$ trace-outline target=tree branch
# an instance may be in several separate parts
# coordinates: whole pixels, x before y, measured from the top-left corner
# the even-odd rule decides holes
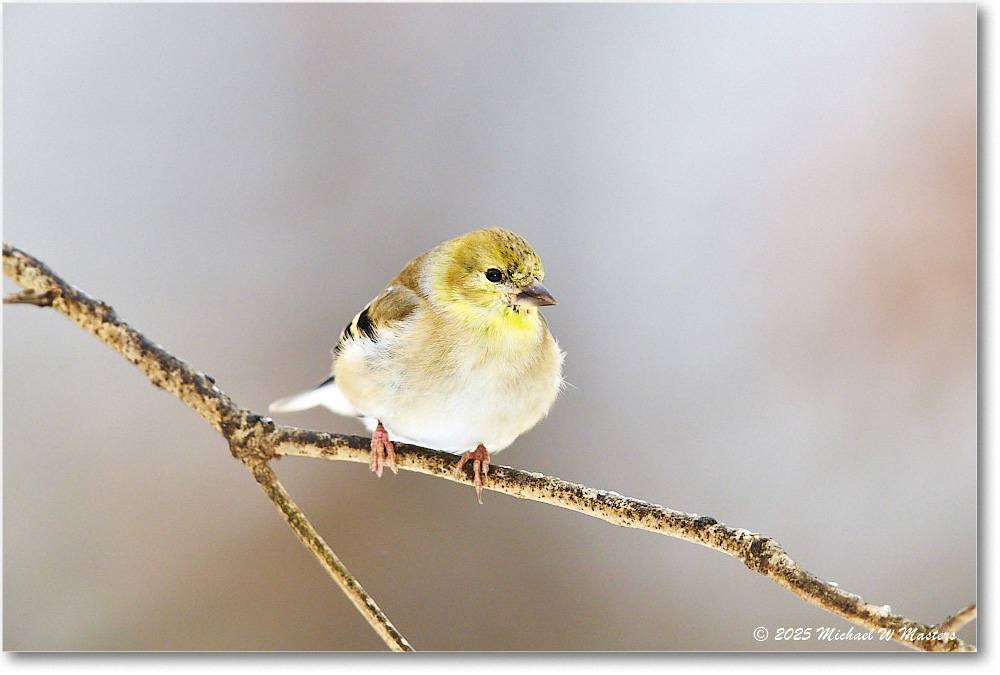
[[[147,374],[152,383],[177,396],[228,439],[233,454],[244,462],[303,542],[308,546],[387,644],[396,649],[410,648],[310,525],[278,483],[267,463],[271,458],[288,455],[368,463],[370,440],[355,436],[325,433],[278,425],[233,403],[209,378],[160,348],[118,318],[112,308],[65,283],[40,261],[4,243],[4,273],[24,288],[42,294],[54,289],[60,291],[50,305],[110,346]],[[977,648],[954,635],[976,615],[975,604],[935,625],[923,624],[891,612],[890,607],[874,605],[815,576],[798,566],[773,539],[739,528],[732,528],[710,517],[685,513],[636,499],[500,465],[492,465],[486,489],[575,511],[618,525],[655,532],[699,544],[730,555],[813,605],[910,647],[927,651],[973,651]],[[398,467],[453,481],[454,454],[396,443]]]
[[[113,308],[68,284],[43,263],[4,242],[3,247],[4,274],[27,290],[16,296],[49,298],[48,305],[72,320],[123,356],[145,373],[153,384],[177,396],[227,439],[232,454],[243,462],[301,540],[314,554],[320,563],[391,650],[412,652],[412,648],[314,529],[285,491],[268,465],[268,461],[273,455],[262,441],[274,423],[237,405],[215,385],[212,378],[193,369],[190,365],[167,352],[117,317]]]

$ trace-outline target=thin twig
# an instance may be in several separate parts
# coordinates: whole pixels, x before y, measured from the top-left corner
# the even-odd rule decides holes
[[[58,288],[51,288],[46,291],[40,292],[33,290],[24,290],[7,295],[3,297],[3,304],[23,304],[32,305],[40,307],[51,307],[53,302],[57,298],[62,294]]]
[[[111,306],[95,299],[64,281],[43,263],[4,242],[3,247],[4,274],[34,295],[59,297],[51,306],[97,337],[142,370],[154,385],[172,393],[197,412],[229,441],[231,452],[250,469],[258,483],[279,509],[295,532],[387,645],[393,650],[408,651],[413,649],[314,529],[277,481],[266,462],[273,456],[259,441],[273,426],[270,420],[253,414],[236,404],[216,386],[212,378],[193,369],[190,365],[168,353],[118,317]]]
[[[258,483],[264,490],[306,547],[310,549],[340,588],[362,614],[374,613],[377,621],[368,621],[386,644],[396,651],[414,651],[407,640],[401,635],[373,601],[309,522],[284,489],[266,461],[253,460],[248,465]]]
[[[957,633],[966,625],[977,617],[977,604],[975,602],[957,613],[948,617],[944,620],[936,627],[939,632],[944,633]]]
[[[276,456],[289,455],[368,463],[370,447],[369,439],[279,426],[236,405],[214,385],[214,381],[173,356],[118,319],[111,307],[90,297],[65,283],[42,263],[4,243],[4,273],[21,286],[43,292],[58,287],[63,299],[52,306],[132,361],[156,385],[176,395],[227,438],[234,454],[244,461],[300,537],[321,561],[342,588],[357,583],[347,573],[311,527],[297,527],[301,514],[271,475],[266,461]],[[726,553],[812,604],[863,627],[915,649],[927,651],[973,651],[977,648],[953,634],[975,617],[975,604],[935,626],[916,622],[822,580],[799,567],[773,539],[743,529],[729,527],[710,517],[685,513],[621,495],[499,465],[493,465],[485,489],[555,505],[622,526],[651,531],[692,542]],[[398,467],[455,481],[453,470],[457,458],[452,454],[396,443]],[[398,634],[369,598],[359,607],[384,640]],[[400,635],[396,649],[406,644]],[[367,598],[357,585],[358,598]]]

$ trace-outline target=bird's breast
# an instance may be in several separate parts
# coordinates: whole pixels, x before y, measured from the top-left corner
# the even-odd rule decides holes
[[[465,452],[482,443],[492,452],[504,449],[547,414],[560,389],[562,354],[544,326],[534,345],[512,350],[505,345],[474,339],[452,340],[447,344],[435,340],[433,335],[383,335],[377,344],[369,343],[368,348],[345,347],[335,366],[337,382],[346,397],[366,417],[381,420],[393,436],[403,441],[452,452]]]

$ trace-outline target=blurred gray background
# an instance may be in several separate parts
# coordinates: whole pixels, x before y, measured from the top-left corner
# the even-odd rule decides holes
[[[567,389],[548,418],[493,460],[701,514],[775,537],[804,568],[919,621],[936,622],[977,598],[976,8],[968,5],[581,6],[4,6],[4,239],[43,260],[254,410],[324,378],[339,330],[412,257],[448,238],[481,226],[506,226],[528,238],[546,265],[546,284],[560,302],[545,314],[566,353]],[[53,311],[3,309],[3,647],[8,650],[365,650],[383,648],[212,429],[113,352]],[[361,465],[292,458],[275,463],[277,474],[325,538],[416,648],[427,650],[900,650],[884,643],[754,642],[753,628],[848,626],[713,550],[488,492],[480,508],[470,487],[406,473],[377,480]],[[363,434],[359,423],[317,411],[278,417],[284,424]]]

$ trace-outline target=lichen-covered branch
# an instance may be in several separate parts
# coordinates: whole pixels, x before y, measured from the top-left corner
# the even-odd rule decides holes
[[[810,603],[863,627],[872,629],[915,649],[929,651],[974,651],[975,647],[956,637],[954,633],[969,620],[969,607],[958,614],[966,619],[934,626],[920,623],[891,612],[889,607],[868,603],[858,596],[820,579],[798,566],[775,540],[743,529],[730,527],[710,517],[676,511],[662,506],[546,476],[492,464],[484,489],[545,503],[594,517],[616,525],[655,532],[705,546],[727,554]],[[369,456],[369,439],[277,426],[270,438],[275,455],[291,455],[366,463]],[[398,468],[453,480],[454,455],[403,444],[395,444]]]
[[[290,455],[365,463],[369,462],[369,439],[282,426],[237,406],[216,387],[213,380],[166,352],[119,319],[111,307],[86,295],[62,281],[42,263],[4,243],[4,273],[24,288],[43,294],[55,288],[60,292],[50,305],[80,325],[137,365],[156,385],[179,397],[229,440],[232,450],[247,466],[296,531],[388,644],[400,649],[409,647],[305,520],[273,476],[267,463],[273,457]],[[774,539],[720,523],[713,518],[682,512],[621,495],[499,465],[492,465],[484,488],[578,512],[618,525],[655,532],[692,542],[726,553],[803,599],[849,621],[921,651],[975,651],[975,647],[954,634],[976,616],[975,604],[935,625],[923,624],[892,612],[888,606],[875,605],[814,576],[797,565]],[[395,444],[398,467],[452,481],[456,457],[451,454],[403,444]]]
[[[187,363],[175,357],[120,319],[109,305],[93,298],[65,282],[43,263],[5,243],[3,247],[4,274],[26,290],[5,298],[5,304],[32,304],[51,307],[69,318],[123,356],[145,373],[153,384],[175,395],[200,415],[227,439],[232,453],[248,467],[263,490],[271,499],[300,539],[315,555],[321,564],[385,643],[393,650],[408,651],[413,649],[314,529],[284,490],[267,464],[272,455],[260,440],[266,436],[270,420],[264,420],[237,405],[216,386],[212,378],[195,370]]]

